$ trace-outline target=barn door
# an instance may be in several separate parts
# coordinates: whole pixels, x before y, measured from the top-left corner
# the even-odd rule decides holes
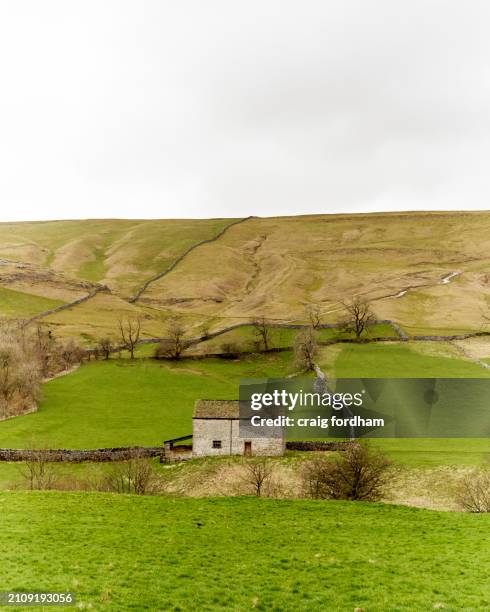
[[[245,441],[244,444],[244,455],[247,456],[251,456],[252,454],[252,442],[250,441]]]

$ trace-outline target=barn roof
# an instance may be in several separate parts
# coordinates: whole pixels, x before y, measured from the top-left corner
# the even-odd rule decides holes
[[[204,419],[239,419],[240,416],[239,411],[239,400],[196,400],[193,418]]]

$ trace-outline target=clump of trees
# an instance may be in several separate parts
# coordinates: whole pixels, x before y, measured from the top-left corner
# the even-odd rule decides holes
[[[303,482],[304,492],[307,497],[318,499],[329,499],[363,501],[378,501],[383,495],[387,486],[395,475],[396,471],[393,464],[387,459],[385,455],[365,444],[354,443],[346,450],[333,459],[325,457],[317,457],[305,464],[303,475]]]
[[[0,324],[0,418],[21,414],[35,407],[40,395],[40,388],[43,378],[51,376],[72,366],[81,361],[83,352],[72,340],[64,343],[57,341],[49,330],[39,325],[33,330],[20,327],[14,323],[5,321]]]
[[[370,326],[376,322],[376,318],[372,310],[369,302],[359,297],[355,297],[354,299],[348,302],[342,302],[346,313],[344,324],[343,326],[345,331],[354,333],[357,340],[360,340],[362,334],[366,332]]]

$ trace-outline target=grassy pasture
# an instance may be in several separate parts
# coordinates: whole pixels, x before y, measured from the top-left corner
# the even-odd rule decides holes
[[[239,363],[231,363],[216,359],[205,363],[191,360],[172,363],[141,360],[114,359],[85,365],[73,374],[50,381],[44,387],[44,397],[37,412],[0,423],[0,446],[14,448],[26,447],[31,441],[59,448],[90,448],[120,445],[153,445],[161,443],[163,439],[184,435],[191,432],[191,417],[195,400],[204,397],[223,399],[237,397],[240,377],[282,376],[286,365],[286,355],[272,354],[265,357],[251,357]]]
[[[343,344],[333,353],[335,356],[334,369],[336,377],[379,377],[383,378],[414,377],[436,377],[449,378],[453,377],[472,378],[490,378],[490,371],[468,360],[461,359],[458,355],[448,353],[447,348],[435,343],[412,343],[408,342],[395,344],[379,343],[362,345],[356,344]],[[330,366],[330,349],[327,347],[322,350],[322,365]],[[433,354],[423,354],[424,349]],[[437,349],[442,354],[435,354]]]
[[[64,304],[61,300],[52,299],[18,291],[4,287],[0,287],[0,316],[4,316],[10,318],[20,318],[29,317],[42,312],[55,308]]]
[[[43,398],[38,412],[0,423],[0,447],[24,448],[32,444],[66,448],[90,448],[124,445],[156,445],[166,439],[191,433],[191,416],[195,400],[201,398],[237,398],[240,378],[280,377],[293,370],[291,352],[244,357],[239,360],[207,359],[196,360],[186,359],[173,363],[140,358],[132,362],[125,358],[94,362],[83,366],[73,374],[51,381],[44,386]],[[337,377],[362,376],[402,377],[407,376],[436,376],[442,373],[447,376],[490,375],[486,371],[462,359],[437,357],[414,352],[409,345],[380,345],[361,346],[343,345],[323,349],[337,356],[327,371]],[[490,452],[489,440],[416,440],[390,439],[375,441],[397,460],[415,466],[432,465],[475,464],[480,462],[484,454]]]
[[[80,493],[0,493],[3,526],[0,534],[1,590],[74,591],[82,608],[104,611],[129,610],[347,610],[362,608],[366,610],[482,610],[490,608],[490,586],[484,578],[490,571],[487,539],[490,517],[363,503],[273,500],[249,498],[187,499]]]

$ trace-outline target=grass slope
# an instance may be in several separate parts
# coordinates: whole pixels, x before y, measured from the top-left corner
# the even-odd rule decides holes
[[[55,308],[64,304],[64,302],[60,300],[51,299],[30,294],[10,289],[4,287],[0,287],[0,316],[5,316],[11,318],[20,318],[29,317],[42,312]]]
[[[115,288],[129,294],[146,279],[162,270],[193,243],[215,236],[231,219],[204,219],[199,220],[88,220],[12,223],[0,223],[0,257],[36,264],[61,270],[73,277],[94,281],[109,282]]]
[[[487,538],[490,516],[436,512],[376,504],[333,502],[266,500],[250,498],[180,499],[99,494],[41,493],[1,493],[2,529],[0,534],[1,590],[75,591],[80,607],[101,610],[305,610],[428,610],[433,608],[487,610],[490,606],[490,585],[484,578],[490,571]]]
[[[405,343],[391,344],[380,344],[363,345],[347,344],[342,345],[335,361],[334,368],[337,377],[383,377],[387,378],[408,377],[419,378],[435,377],[450,378],[454,377],[483,378],[490,378],[490,371],[470,361],[455,357],[421,354],[417,349],[417,345]],[[323,351],[324,359],[328,363],[328,348]],[[439,347],[442,353],[444,348]]]

